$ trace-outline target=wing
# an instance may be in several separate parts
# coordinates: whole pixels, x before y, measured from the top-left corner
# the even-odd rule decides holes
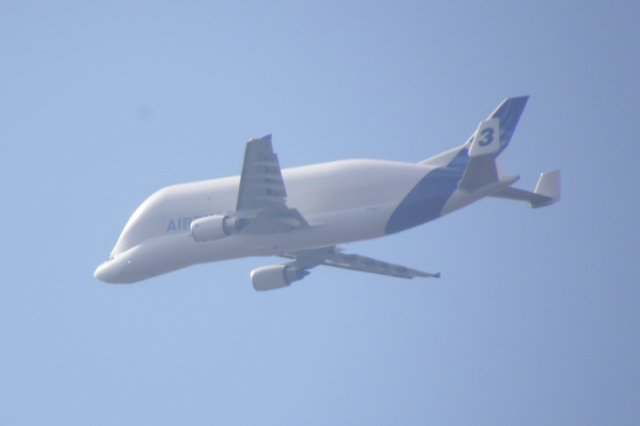
[[[286,192],[277,155],[273,152],[270,134],[262,138],[249,140],[246,146],[237,202],[236,211],[245,210],[254,210],[273,209],[277,210],[286,209]]]
[[[290,209],[286,204],[286,191],[277,155],[273,151],[270,134],[262,138],[251,139],[246,146],[235,213],[240,217],[250,219],[250,224],[243,228],[242,233],[271,233],[286,232],[299,227],[309,226],[302,215],[295,209]]]
[[[323,265],[359,271],[410,279],[417,277],[431,277],[440,278],[440,273],[428,273],[398,265],[392,264],[367,257],[354,254],[345,254],[341,248],[334,246],[317,248],[284,253],[280,256],[287,258],[296,260],[288,264],[296,268],[304,270],[312,268],[319,265]]]

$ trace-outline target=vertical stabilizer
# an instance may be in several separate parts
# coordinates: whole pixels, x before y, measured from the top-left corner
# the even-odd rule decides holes
[[[473,157],[482,155],[491,154],[499,150],[500,146],[500,120],[496,118],[481,122],[477,130],[474,135],[469,151],[469,157]]]
[[[498,137],[499,147],[494,152],[495,157],[499,157],[509,143],[521,116],[527,103],[529,95],[504,99],[485,122],[489,122],[493,119],[498,119],[500,124]],[[475,136],[475,133],[462,145],[422,161],[419,164],[436,166],[440,167],[455,166],[465,166],[469,158],[467,154]]]
[[[520,117],[526,106],[529,96],[522,96],[505,99],[493,113],[489,116],[487,120],[498,118],[500,121],[500,146],[496,153],[496,157],[500,155],[508,145],[519,121]]]
[[[461,179],[458,185],[459,189],[466,192],[473,192],[478,189],[498,181],[498,172],[496,164],[495,154],[500,148],[500,129],[501,127],[499,118],[493,118],[480,123],[477,130],[473,136],[468,155],[469,159]]]

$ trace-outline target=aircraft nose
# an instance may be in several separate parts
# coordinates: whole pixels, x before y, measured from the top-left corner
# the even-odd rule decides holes
[[[103,263],[102,265],[98,266],[94,273],[94,277],[99,280],[105,282],[106,282],[106,265]]]
[[[116,283],[117,273],[114,263],[110,261],[111,262],[106,262],[102,264],[96,269],[94,273],[94,277],[99,280],[106,283]]]

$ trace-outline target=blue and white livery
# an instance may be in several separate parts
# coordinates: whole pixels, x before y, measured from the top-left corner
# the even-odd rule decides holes
[[[279,264],[258,268],[251,272],[252,284],[257,291],[285,287],[309,274],[309,270],[319,265],[324,265],[403,278],[440,276],[358,255],[344,253],[339,244],[381,237],[421,225],[489,196],[526,201],[534,208],[552,204],[560,199],[560,171],[543,172],[534,193],[510,187],[519,177],[501,172],[499,161],[510,141],[529,97],[507,98],[477,129],[465,144],[416,164],[376,160],[346,160],[281,170],[277,155],[272,150],[271,135],[249,141],[246,146],[241,176],[231,177],[171,186],[156,192],[139,207],[127,223],[108,261],[99,266],[94,274],[97,279],[110,283],[133,283],[195,264],[254,256],[279,256],[290,260]]]

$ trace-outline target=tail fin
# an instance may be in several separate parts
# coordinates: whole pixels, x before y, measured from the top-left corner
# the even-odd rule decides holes
[[[522,96],[505,99],[488,118],[487,120],[495,119],[499,119],[500,127],[500,146],[494,155],[497,157],[501,154],[508,145],[518,123],[521,115],[527,103],[529,96]]]
[[[499,141],[498,147],[491,147],[495,157],[499,157],[500,155],[508,145],[517,125],[521,115],[527,103],[529,96],[523,96],[505,99],[487,119],[483,123],[498,119],[499,125],[499,135],[497,131],[493,139]],[[464,169],[469,161],[469,150],[474,139],[478,132],[476,132],[469,138],[465,144],[420,162],[419,164],[441,167],[455,167]]]
[[[473,192],[478,189],[487,185],[497,182],[499,178],[496,163],[496,158],[494,154],[500,147],[500,120],[494,118],[481,122],[472,139],[468,152],[469,159],[457,188],[467,192]]]

